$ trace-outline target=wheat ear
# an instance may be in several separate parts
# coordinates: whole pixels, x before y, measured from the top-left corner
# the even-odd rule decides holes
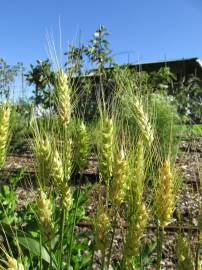
[[[127,162],[125,156],[124,150],[122,148],[115,158],[113,172],[113,176],[111,192],[112,202],[114,206],[118,207],[124,202],[125,194],[127,186],[126,180],[127,174]]]
[[[165,229],[164,228],[170,220],[172,216],[174,207],[174,189],[173,176],[171,171],[170,164],[169,160],[165,160],[161,169],[159,183],[156,192],[155,202],[156,214],[161,229]]]
[[[53,224],[52,215],[53,213],[51,200],[47,198],[46,194],[42,191],[40,191],[38,201],[38,215],[40,226],[42,231],[42,235],[43,235],[45,239],[50,241],[52,239],[53,235],[54,228]]]
[[[10,119],[11,107],[7,104],[5,104],[1,106],[0,111],[0,169],[4,164],[6,156],[7,146],[9,134],[9,127]]]
[[[147,113],[144,109],[141,99],[137,97],[135,97],[132,104],[132,111],[133,115],[135,118],[142,135],[145,140],[148,144],[149,146],[153,143],[154,137],[154,132],[151,124]]]
[[[101,135],[102,137],[101,142],[101,146],[99,167],[102,178],[103,179],[105,180],[108,184],[110,180],[112,175],[112,171],[113,153],[113,123],[112,119],[105,118],[103,121],[102,131]]]
[[[71,91],[68,77],[67,76],[61,68],[56,75],[56,80],[55,84],[56,88],[56,100],[58,113],[60,118],[65,126],[68,124],[69,124],[71,116],[71,99],[70,94],[71,96]]]
[[[142,204],[138,206],[137,210],[133,213],[131,213],[131,215],[129,219],[129,225],[126,237],[125,245],[124,250],[124,255],[126,262],[130,260],[133,256],[137,256],[141,243],[141,239],[147,225],[148,219],[148,212],[144,204],[142,202]]]
[[[18,262],[15,258],[12,257],[7,255],[6,258],[7,256],[7,261],[5,262],[7,266],[7,270],[24,270],[24,268],[23,264]]]

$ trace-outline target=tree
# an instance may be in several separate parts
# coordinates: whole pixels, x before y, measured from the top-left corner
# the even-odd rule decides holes
[[[84,59],[86,50],[86,46],[82,45],[79,47],[77,47],[73,45],[69,45],[69,48],[67,52],[65,52],[65,54],[68,58],[66,63],[65,65],[69,71],[70,70],[72,71],[70,72],[77,74],[75,75],[80,76],[82,73],[82,69],[84,65]]]
[[[178,87],[176,87],[175,97],[178,102],[178,110],[181,115],[185,116],[185,120],[188,120],[192,122],[197,122],[197,123],[201,121],[202,113],[202,108],[201,103],[202,105],[201,86],[200,88],[201,81],[199,78],[194,75],[191,75],[187,78],[183,77],[179,83],[178,82]]]
[[[174,87],[174,81],[176,81],[176,78],[175,74],[171,72],[169,67],[162,67],[157,71],[151,72],[150,75],[150,82],[155,91],[160,91],[164,92],[165,91],[170,93],[170,95],[173,91]]]
[[[90,46],[89,44],[86,48],[86,53],[89,58],[90,62],[94,64],[94,63],[98,65],[98,68],[99,70],[104,68],[107,64],[111,65],[112,63],[112,58],[110,57],[111,51],[109,48],[109,43],[106,38],[109,34],[109,33],[105,27],[101,25],[96,31],[93,36],[93,38],[94,39],[90,40]]]
[[[26,73],[27,80],[30,84],[31,85],[35,85],[34,93],[35,97],[35,104],[37,105],[41,104],[46,108],[50,107],[52,98],[52,93],[51,89],[54,84],[54,71],[51,70],[51,64],[49,60],[48,59],[46,60],[38,60],[36,61],[36,65],[30,65],[31,69],[27,75]]]
[[[4,59],[2,58],[0,58],[0,92],[1,98],[6,97],[4,98],[9,99],[11,90],[12,84],[15,80],[16,76],[17,76],[19,71],[22,66],[22,63],[17,63],[17,64],[12,66],[8,65]]]

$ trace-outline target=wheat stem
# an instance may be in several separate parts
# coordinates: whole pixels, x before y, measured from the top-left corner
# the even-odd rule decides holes
[[[107,260],[107,264],[106,268],[107,270],[109,269],[111,257],[113,244],[116,230],[117,222],[118,213],[118,209],[116,209],[115,212],[115,214],[112,227],[113,227],[113,229],[110,243],[109,248],[108,256]]]
[[[74,214],[73,218],[73,222],[70,234],[70,238],[69,251],[67,259],[67,270],[70,270],[71,257],[72,253],[72,246],[74,233],[76,222],[76,218],[77,214],[78,206],[80,195],[80,185],[79,188],[77,192],[77,196],[75,206]]]
[[[160,227],[158,225],[158,229],[157,232],[158,230],[157,246],[157,259],[156,270],[160,270],[161,268],[162,255],[163,249],[163,244],[164,234],[164,230]]]

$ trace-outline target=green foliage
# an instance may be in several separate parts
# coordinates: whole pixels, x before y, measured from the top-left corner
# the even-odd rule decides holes
[[[63,54],[67,56],[67,62],[65,63],[65,67],[66,67],[72,72],[70,73],[77,75],[75,76],[79,76],[82,74],[82,70],[84,65],[84,55],[86,51],[86,47],[83,45],[79,46],[81,47],[75,47],[77,46],[70,44],[72,45],[69,45],[68,51]]]
[[[179,116],[177,112],[177,108],[175,100],[171,97],[164,94],[152,94],[149,100],[150,106],[152,108],[153,112],[153,123],[155,127],[155,129],[157,140],[161,146],[161,155],[163,159],[165,159],[170,155],[174,161],[178,150],[178,146],[180,141],[180,136],[178,128],[179,123],[180,125],[180,120]]]
[[[171,72],[169,67],[161,67],[158,71],[152,72],[149,74],[150,80],[150,82],[155,92],[156,91],[164,92],[168,93],[171,92],[174,86],[174,82],[176,81],[176,75]]]
[[[112,58],[110,57],[111,51],[109,48],[109,43],[106,38],[109,34],[109,32],[107,32],[107,30],[102,24],[96,31],[93,36],[93,38],[94,39],[90,40],[90,44],[91,45],[87,46],[87,55],[92,63],[94,63],[98,65],[98,69],[102,69],[107,64],[111,64],[112,62]]]
[[[15,254],[15,249],[19,246],[24,256],[29,258],[28,259],[31,269],[36,269],[33,266],[40,268],[40,261],[42,264],[43,269],[47,269],[48,266],[52,265],[52,269],[58,269],[60,262],[61,231],[60,230],[62,220],[61,209],[62,208],[56,207],[54,215],[55,219],[55,235],[51,243],[51,251],[48,243],[41,240],[41,234],[39,225],[37,219],[36,210],[37,212],[37,206],[35,202],[30,204],[31,207],[24,207],[16,212],[16,191],[8,188],[8,185],[7,188],[2,188],[1,191],[6,189],[6,193],[2,194],[0,199],[2,200],[4,208],[4,213],[0,212],[0,216],[2,225],[0,229],[1,232],[5,230],[7,239],[9,239],[13,254]],[[77,189],[74,193],[74,203],[72,209],[69,214],[65,219],[65,224],[64,233],[62,241],[63,249],[64,254],[69,254],[70,242],[72,234],[72,227],[76,221],[76,224],[81,220],[85,220],[86,216],[84,208],[88,198],[87,193],[90,187],[86,187],[86,189],[79,193]],[[88,234],[82,232],[80,233],[74,234],[71,245],[72,245],[72,252],[70,264],[72,265],[73,269],[87,269],[90,264],[91,254],[89,249]],[[11,180],[13,188],[16,187],[17,182],[21,179],[18,175],[18,178],[12,178]],[[67,268],[66,259],[62,257],[65,265]],[[76,220],[74,222],[75,210],[76,212]]]
[[[10,150],[9,148],[10,153],[19,153],[26,152],[30,150],[30,148],[28,144],[28,141],[31,136],[30,120],[31,116],[32,106],[29,100],[28,101],[24,100],[19,100],[15,105],[13,110],[12,113],[11,120],[12,132]]]
[[[5,97],[7,100],[10,96],[10,93],[12,88],[12,84],[14,81],[19,72],[23,69],[23,64],[21,63],[17,63],[17,64],[12,66],[8,65],[4,59],[2,58],[0,58],[0,92],[1,98]]]
[[[31,64],[31,69],[27,75],[26,73],[27,80],[30,84],[30,85],[34,84],[35,86],[34,94],[35,96],[35,104],[37,105],[41,104],[46,108],[50,108],[52,104],[52,93],[51,89],[54,83],[54,73],[51,69],[51,64],[49,60],[48,59],[43,61],[39,60],[35,61],[37,62],[36,66],[32,65]]]
[[[23,169],[15,176],[13,176],[9,178],[9,185],[7,184],[1,184],[0,187],[0,221],[2,221],[7,224],[12,224],[15,222],[17,222],[17,218],[18,219],[16,210],[17,204],[16,188],[19,181],[23,178],[24,172],[25,169]]]
[[[152,85],[150,84],[148,76],[144,73],[134,73],[126,67],[126,69],[118,68],[115,77],[117,93],[116,99],[120,100],[121,102],[117,102],[117,112],[119,121],[121,121],[123,126],[129,131],[131,138],[137,138],[140,128],[142,131],[142,135],[146,138],[148,142],[152,143],[153,136],[155,143],[161,145],[159,148],[161,152],[161,158],[163,159],[167,158],[168,154],[175,160],[176,155],[180,138],[177,126],[180,122],[180,118],[177,111],[177,104],[174,98],[168,95],[163,91],[154,91]]]
[[[177,87],[175,92],[174,95],[178,103],[178,110],[180,114],[184,117],[185,121],[192,122],[200,123],[202,116],[201,95],[200,79],[193,75],[192,75],[188,78],[184,78],[179,82],[179,86]]]
[[[179,235],[177,238],[177,245],[176,249],[177,261],[177,270],[192,270],[196,269],[194,266],[194,256],[193,256],[189,242],[184,237],[183,239],[182,235]]]

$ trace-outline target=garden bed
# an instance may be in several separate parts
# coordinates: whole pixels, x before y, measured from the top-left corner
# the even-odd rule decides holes
[[[175,269],[176,260],[175,251],[175,234],[181,230],[186,234],[192,233],[192,237],[191,241],[195,242],[199,209],[199,173],[202,169],[202,137],[198,137],[193,140],[186,140],[182,141],[176,163],[177,167],[179,170],[183,179],[182,187],[178,196],[178,201],[176,209],[174,213],[172,222],[165,228],[166,236],[166,241],[163,247],[163,262],[162,266],[167,270]],[[24,184],[32,178],[33,182],[35,178],[33,157],[29,155],[15,156],[8,156],[4,171],[7,176],[18,173],[23,167],[25,170],[25,179],[22,181],[25,183],[17,188],[18,204],[18,208],[22,207],[27,203],[33,201],[35,198],[35,192],[29,187],[32,185]],[[97,193],[98,191],[96,185],[90,192],[88,202],[86,206],[86,212],[89,219],[88,221],[82,221],[77,224],[77,230],[81,232],[91,231],[92,227],[91,218],[94,214],[96,208],[95,203],[97,200]],[[98,178],[97,171],[97,160],[93,155],[89,160],[89,164],[88,168],[85,172],[83,179],[82,188],[85,189],[86,183],[93,182],[95,183]],[[120,218],[116,236],[113,247],[112,258],[115,262],[119,257],[120,259],[122,238],[122,230],[124,230],[124,221]],[[152,251],[152,240],[155,235],[155,224],[151,221],[148,226],[145,239]],[[99,252],[95,254],[98,264],[93,269],[99,269],[99,260],[100,256]],[[155,258],[155,250],[147,255]],[[182,215],[179,222],[178,210]],[[92,240],[90,236],[89,241]],[[154,269],[150,267],[149,270]]]

